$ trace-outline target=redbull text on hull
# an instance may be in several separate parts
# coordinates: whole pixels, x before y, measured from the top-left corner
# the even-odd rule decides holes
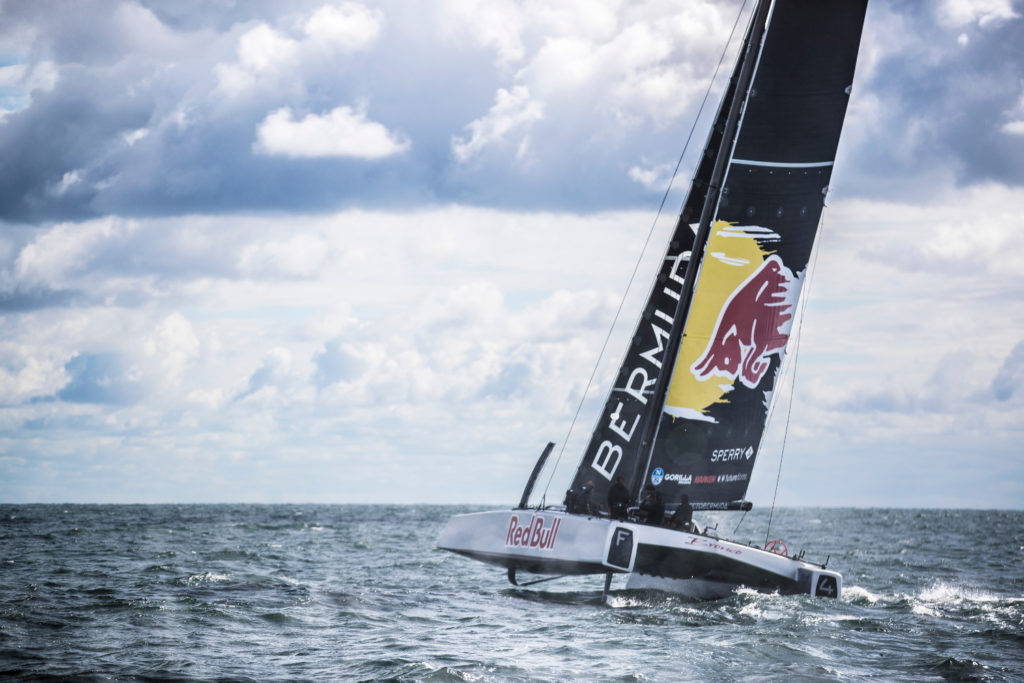
[[[550,550],[554,548],[561,519],[555,518],[550,526],[545,527],[545,518],[541,516],[531,516],[530,520],[524,525],[520,523],[519,516],[513,514],[510,518],[505,544],[506,547],[521,548],[529,548],[541,550]]]

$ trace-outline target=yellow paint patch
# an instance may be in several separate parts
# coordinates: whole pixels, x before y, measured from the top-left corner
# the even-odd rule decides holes
[[[675,416],[701,420],[709,407],[716,403],[729,401],[722,397],[731,390],[734,382],[714,375],[700,382],[690,370],[709,344],[721,311],[733,291],[759,268],[772,252],[765,250],[752,234],[728,222],[718,221],[713,225],[679,353],[676,362],[665,405],[665,412]]]

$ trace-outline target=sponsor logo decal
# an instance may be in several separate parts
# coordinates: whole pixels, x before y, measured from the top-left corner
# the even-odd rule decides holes
[[[738,473],[734,474],[706,475],[693,476],[691,481],[679,483],[705,484],[726,483],[748,481],[748,474],[744,473]]]
[[[631,438],[638,434],[638,428],[649,397],[652,393],[662,366],[666,345],[674,320],[672,316],[680,299],[689,252],[680,252],[666,261],[667,271],[663,268],[663,274],[667,276],[659,298],[660,302],[652,309],[649,327],[645,323],[639,331],[643,352],[636,354],[632,352],[627,356],[630,372],[624,386],[615,389],[622,392],[622,400],[608,403],[600,421],[606,425],[605,437],[597,446],[596,451],[587,455],[592,469],[610,482],[621,463],[635,456],[636,452]]]
[[[713,550],[738,556],[744,554],[743,549],[728,546],[702,537],[694,536],[690,540],[688,545],[694,545],[704,547]]]
[[[522,548],[529,548],[541,550],[553,550],[561,520],[557,517],[549,526],[545,528],[545,518],[541,516],[532,516],[526,525],[522,525],[518,515],[511,515],[505,543],[505,547]]]
[[[717,449],[713,450],[710,458],[711,462],[725,462],[745,459],[749,460],[753,455],[755,450],[749,446],[745,449],[741,448],[721,449]]]
[[[772,390],[775,379],[769,369],[775,357],[781,358],[791,328],[802,281],[769,246],[781,240],[781,235],[764,226],[732,224],[718,220],[712,228],[683,339],[663,411],[674,417],[716,423],[721,414],[711,409],[717,404],[729,403],[751,389]]]
[[[738,379],[748,388],[756,388],[769,366],[769,356],[784,351],[788,338],[788,329],[792,316],[792,300],[790,289],[795,277],[778,256],[773,254],[764,260],[760,267],[736,287],[721,309],[711,338],[701,357],[690,368],[699,382],[715,376],[734,380]]]
[[[652,471],[651,476],[651,481],[652,485],[656,486],[660,485],[665,477],[664,471],[662,467],[657,467]]]
[[[693,478],[691,474],[685,474],[671,473],[665,475],[664,478],[667,481],[672,481],[681,485],[691,485]]]

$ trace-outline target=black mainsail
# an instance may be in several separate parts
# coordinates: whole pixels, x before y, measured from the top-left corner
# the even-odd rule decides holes
[[[572,484],[575,490],[592,481],[594,502],[602,502],[613,480],[621,475],[636,499],[642,486],[653,484],[671,505],[685,492],[696,509],[734,507],[744,498],[758,451],[820,217],[850,93],[867,0],[778,0],[757,3],[740,55],[656,281],[615,382]]]

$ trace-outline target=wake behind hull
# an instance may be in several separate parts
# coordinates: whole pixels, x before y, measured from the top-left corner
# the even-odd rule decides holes
[[[816,565],[748,546],[697,534],[552,510],[513,510],[485,512],[454,516],[448,523],[437,542],[439,548],[503,567],[540,574],[629,574],[627,589],[656,589],[698,599],[722,598],[743,586],[762,591],[789,594],[801,593],[839,598],[841,590],[841,575]]]

